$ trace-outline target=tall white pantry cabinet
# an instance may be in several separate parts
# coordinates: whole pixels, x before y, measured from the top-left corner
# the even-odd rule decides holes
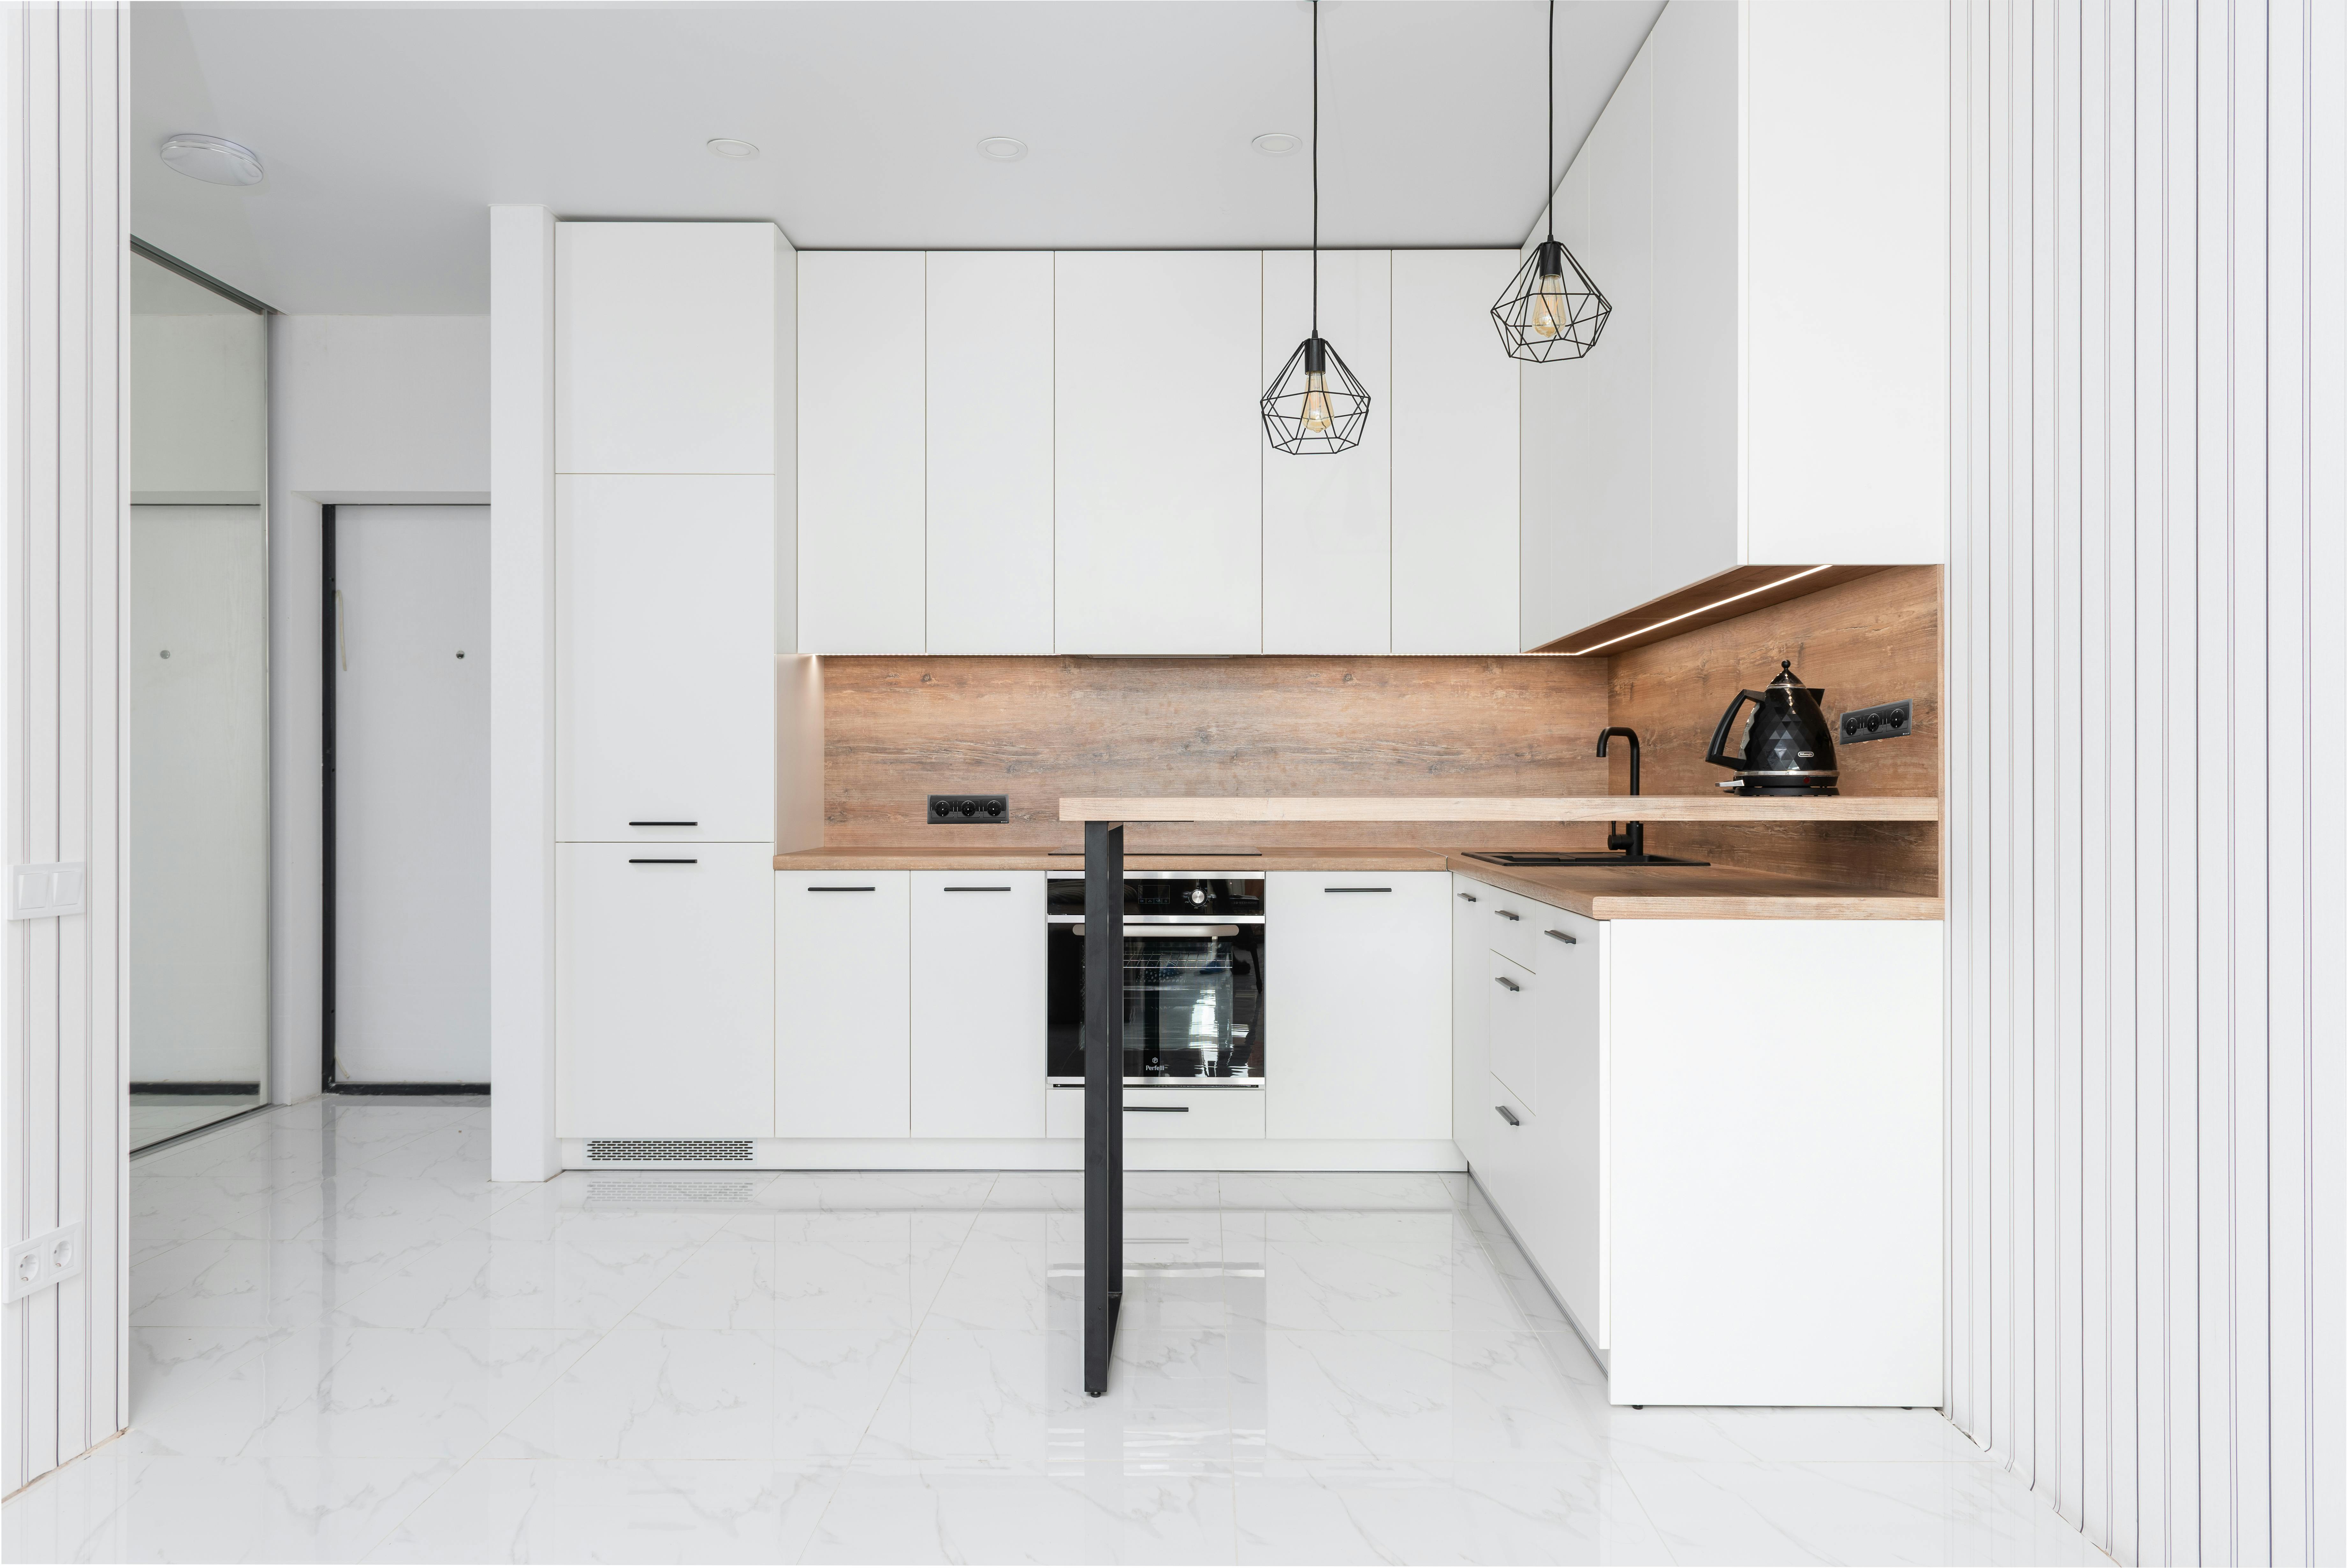
[[[557,226],[555,292],[556,1132],[563,1138],[758,1138],[774,1133],[773,896],[775,809],[776,539],[789,499],[794,252],[771,223],[578,223]]]

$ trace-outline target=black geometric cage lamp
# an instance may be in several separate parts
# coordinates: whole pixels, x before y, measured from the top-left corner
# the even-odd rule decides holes
[[[1553,183],[1548,197],[1546,238],[1521,267],[1491,312],[1504,350],[1513,358],[1537,362],[1580,358],[1594,347],[1610,315],[1610,303],[1566,247],[1555,238]],[[1553,181],[1554,65],[1554,0],[1549,2],[1548,152],[1543,172],[1543,181]]]
[[[1317,220],[1318,217],[1317,128],[1318,3],[1313,0],[1312,203],[1312,328],[1260,399],[1261,412],[1269,443],[1276,451],[1295,454],[1334,453],[1358,446],[1366,429],[1371,400],[1362,384],[1317,331]]]

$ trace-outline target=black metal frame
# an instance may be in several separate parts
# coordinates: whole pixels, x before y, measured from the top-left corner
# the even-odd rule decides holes
[[[1610,303],[1573,254],[1555,236],[1553,201],[1560,173],[1555,167],[1554,103],[1555,0],[1550,0],[1547,15],[1547,129],[1543,177],[1546,236],[1513,276],[1507,289],[1490,311],[1503,349],[1512,357],[1532,362],[1579,359],[1594,348],[1610,316]]]
[[[1085,931],[1086,934],[1083,1345],[1085,1392],[1095,1397],[1104,1394],[1120,1310],[1122,1281],[1122,1106],[1124,991],[1123,912],[1124,901],[1123,824],[1093,820],[1085,824]]]
[[[322,867],[321,1086],[323,1093],[372,1095],[488,1095],[490,1084],[478,1083],[345,1083],[337,1080],[336,1042],[337,750],[337,687],[339,636],[337,595],[336,504],[324,503],[320,507],[322,529]]]

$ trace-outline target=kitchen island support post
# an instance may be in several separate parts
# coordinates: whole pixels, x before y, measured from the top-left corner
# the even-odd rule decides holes
[[[1084,1388],[1089,1396],[1103,1395],[1118,1319],[1122,1282],[1122,1108],[1124,993],[1123,911],[1123,824],[1090,820],[1085,824],[1084,1209]]]

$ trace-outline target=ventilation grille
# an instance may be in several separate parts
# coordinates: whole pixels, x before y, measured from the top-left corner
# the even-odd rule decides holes
[[[704,1164],[721,1162],[747,1164],[753,1157],[751,1139],[589,1139],[587,1148],[589,1160],[601,1162]]]
[[[750,1204],[762,1184],[754,1180],[656,1178],[630,1180],[620,1178],[590,1181],[587,1196],[589,1207],[630,1207],[654,1206],[670,1207],[703,1205],[739,1206]]]

